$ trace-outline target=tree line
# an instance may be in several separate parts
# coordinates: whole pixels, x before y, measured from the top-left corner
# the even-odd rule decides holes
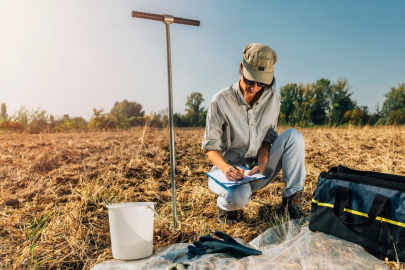
[[[398,87],[391,87],[390,91],[384,95],[385,99],[381,107],[377,102],[373,113],[370,112],[367,106],[359,106],[356,101],[351,98],[353,92],[350,92],[351,87],[346,79],[339,79],[334,83],[327,79],[322,78],[314,83],[304,84],[289,83],[280,88],[281,101],[279,123],[284,125],[299,126],[340,126],[353,125],[357,126],[362,125],[401,125],[405,124],[405,83],[399,84]]]
[[[103,109],[93,109],[93,114],[88,121],[82,117],[72,117],[68,114],[58,117],[56,117],[39,108],[35,110],[22,107],[10,117],[7,112],[7,107],[5,103],[1,103],[0,122],[0,131],[13,132],[27,132],[31,133],[50,132],[87,131],[96,130],[126,130],[132,127],[148,125],[154,127],[165,127],[169,124],[168,109],[152,112],[146,114],[141,104],[134,101],[123,100],[115,103],[112,109],[108,113]],[[205,119],[207,110],[201,105],[204,100],[201,93],[195,92],[187,96],[185,114],[175,113],[173,116],[174,125],[178,127],[194,127],[205,126]]]
[[[351,87],[346,79],[338,79],[335,83],[323,78],[313,83],[288,83],[280,88],[281,102],[279,120],[279,125],[304,127],[315,126],[343,126],[352,125],[356,126],[369,125],[405,125],[405,83],[399,84],[398,87],[393,87],[384,95],[385,99],[382,105],[376,104],[374,113],[370,113],[367,106],[359,106],[356,101],[352,99]],[[39,108],[33,111],[22,106],[15,114],[8,116],[6,103],[1,103],[0,122],[0,131],[17,132],[27,131],[31,133],[52,132],[86,131],[91,130],[125,130],[132,127],[149,125],[155,127],[164,127],[168,125],[168,109],[146,114],[141,104],[134,101],[123,100],[115,103],[112,109],[108,112],[103,109],[93,109],[93,114],[90,120],[86,120],[82,117],[71,117],[67,114],[60,117],[56,117]],[[173,114],[173,122],[175,127],[205,127],[207,111],[202,105],[204,101],[203,95],[198,92],[193,92],[187,97],[185,105],[185,114],[177,113]]]

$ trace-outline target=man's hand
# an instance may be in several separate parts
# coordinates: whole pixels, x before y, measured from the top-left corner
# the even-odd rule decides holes
[[[225,170],[224,175],[225,173],[226,179],[235,181],[243,179],[245,175],[244,174],[244,169],[240,168],[235,169],[233,166],[228,166]]]
[[[260,166],[256,166],[254,167],[253,167],[251,171],[247,173],[247,175],[251,175],[257,173],[262,174],[262,172],[259,167]]]

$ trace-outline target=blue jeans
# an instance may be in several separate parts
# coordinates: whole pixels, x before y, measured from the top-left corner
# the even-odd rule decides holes
[[[274,142],[270,150],[269,159],[263,174],[267,176],[267,178],[257,182],[234,187],[229,189],[228,190],[219,185],[213,180],[209,178],[208,184],[211,191],[218,195],[217,203],[220,208],[227,211],[232,211],[240,209],[247,205],[251,198],[251,193],[263,188],[271,182],[278,174],[282,169],[283,175],[283,179],[285,183],[285,188],[283,189],[282,196],[287,197],[299,191],[303,190],[303,186],[306,175],[305,166],[305,144],[304,139],[301,133],[294,129],[288,129],[281,133]]]

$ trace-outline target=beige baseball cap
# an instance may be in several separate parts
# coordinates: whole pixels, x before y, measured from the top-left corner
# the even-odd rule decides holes
[[[273,80],[274,74],[274,67],[277,61],[277,55],[275,51],[268,46],[263,44],[256,43],[252,43],[245,46],[243,52],[242,64],[243,66],[243,74],[246,79],[263,83],[267,84],[271,84]]]

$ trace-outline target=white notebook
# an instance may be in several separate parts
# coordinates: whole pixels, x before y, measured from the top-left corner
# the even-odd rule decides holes
[[[237,186],[257,181],[262,180],[267,177],[266,176],[258,173],[256,173],[252,175],[248,175],[246,174],[252,170],[245,168],[245,176],[246,177],[241,180],[234,181],[230,180],[227,180],[225,174],[223,174],[221,170],[217,170],[212,172],[205,173],[215,181],[222,186],[227,189],[228,188]]]

